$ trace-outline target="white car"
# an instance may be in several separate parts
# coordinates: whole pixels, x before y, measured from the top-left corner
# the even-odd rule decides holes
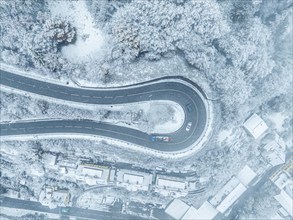
[[[192,123],[193,122],[189,122],[186,127],[186,131],[189,131],[191,129]]]

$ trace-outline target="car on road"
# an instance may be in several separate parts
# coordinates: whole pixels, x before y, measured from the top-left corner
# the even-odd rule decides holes
[[[156,142],[170,142],[172,140],[171,137],[165,136],[152,135],[151,137],[151,141]]]
[[[60,207],[60,214],[66,214],[64,215],[69,214],[70,209],[67,207]]]
[[[189,102],[189,104],[186,104],[186,107],[188,112],[192,112],[192,106]]]
[[[192,122],[189,122],[186,127],[186,131],[190,131],[192,124]]]

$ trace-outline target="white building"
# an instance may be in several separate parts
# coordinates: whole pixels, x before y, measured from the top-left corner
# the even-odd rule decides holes
[[[110,168],[106,166],[102,166],[93,164],[83,164],[79,165],[76,171],[77,177],[78,180],[85,181],[88,185],[107,184],[108,182],[110,172]]]
[[[257,174],[247,165],[237,174],[237,178],[241,181],[240,182],[246,186],[250,186],[249,185],[257,176]]]
[[[184,202],[179,199],[175,199],[166,207],[165,211],[168,215],[177,220],[211,220],[215,218],[218,214],[219,213],[208,201],[204,202],[202,206],[198,209],[192,206],[190,206]]]
[[[185,179],[181,178],[174,177],[161,175],[157,175],[155,186],[155,191],[162,194],[166,196],[169,196],[178,197],[187,195],[189,188],[188,180],[187,182]]]
[[[55,208],[58,206],[68,206],[70,201],[70,196],[71,196],[68,190],[56,190],[52,187],[45,187],[45,188],[41,190],[39,197],[39,201],[42,205],[47,206],[49,206],[49,208]]]
[[[279,203],[281,207],[278,214],[285,218],[289,216],[293,217],[293,187],[292,172],[293,174],[292,158],[287,164],[283,165],[279,172],[272,176],[271,180],[273,181],[276,186],[280,189],[280,193],[274,197]]]
[[[250,167],[246,165],[238,174],[237,176],[233,176],[217,194],[209,201],[211,205],[213,205],[217,210],[223,214],[233,206],[233,205],[247,189],[252,181],[254,180],[257,175]]]
[[[49,153],[44,153],[42,156],[42,160],[45,166],[45,167],[52,168],[50,169],[55,168],[56,163],[57,159],[57,156]]]
[[[179,219],[179,220],[183,217],[190,207],[190,206],[181,200],[179,199],[175,199],[166,207],[165,211],[168,215],[175,219]]]
[[[149,188],[152,183],[153,175],[148,173],[135,171],[133,170],[127,170],[119,169],[121,170],[117,170],[116,178],[116,182],[117,186],[120,186],[125,187],[130,191],[144,190],[145,191],[149,190]]]
[[[255,178],[258,176],[250,167],[246,165],[238,174],[237,176],[233,176],[217,194],[209,201],[205,201],[199,209],[188,205],[179,199],[175,199],[169,204],[165,210],[166,213],[175,219],[186,220],[210,220],[214,219],[220,213],[224,214],[228,210],[232,207],[232,206],[247,189]],[[175,185],[178,190],[183,189],[183,184],[176,183]],[[170,186],[174,187],[173,185]]]
[[[268,127],[266,123],[256,114],[253,114],[243,125],[246,130],[256,139],[257,139],[263,135],[268,129]]]
[[[276,140],[272,141],[265,145],[262,153],[261,154],[262,156],[270,165],[275,166],[285,163],[286,155],[286,145],[284,141],[278,136],[277,136]]]

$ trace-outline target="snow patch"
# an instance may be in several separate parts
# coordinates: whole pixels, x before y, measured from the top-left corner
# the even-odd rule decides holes
[[[281,112],[277,112],[275,113],[274,113],[268,116],[270,120],[274,123],[276,130],[280,133],[284,131],[283,125],[286,118],[286,116],[284,116]]]
[[[233,132],[232,129],[228,129],[230,130],[223,130],[219,133],[218,137],[218,141],[221,142],[225,141],[225,140],[229,141],[232,137]]]
[[[75,44],[73,44],[63,47],[61,51],[65,58],[75,63],[79,63],[90,60],[97,57],[101,54],[102,48],[105,42],[102,31],[96,28],[93,18],[87,8],[85,1],[48,1],[49,8],[52,16],[60,17],[65,19],[69,21],[76,29],[77,35]]]

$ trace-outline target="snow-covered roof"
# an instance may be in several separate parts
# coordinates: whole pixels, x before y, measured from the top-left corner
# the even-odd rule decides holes
[[[54,166],[56,163],[57,156],[56,155],[48,154],[50,153],[45,153],[42,155],[42,159],[45,165],[47,165]]]
[[[225,213],[239,198],[246,190],[247,188],[241,183],[237,185],[235,189],[227,195],[223,201],[215,208],[222,213]]]
[[[217,193],[210,201],[211,204],[216,207],[217,206],[222,202],[225,197],[229,194],[240,184],[240,180],[234,176],[217,192]]]
[[[182,201],[183,200],[178,199],[174,199],[167,207],[165,210],[165,212],[173,218],[176,219],[181,219],[187,211],[189,209],[189,205]]]
[[[157,183],[158,186],[162,186],[167,187],[181,189],[185,189],[185,182],[177,181],[177,180],[158,178]]]
[[[198,210],[192,206],[190,206],[188,210],[181,219],[182,220],[190,220],[201,219],[199,213],[198,215]]]
[[[82,172],[83,175],[85,175],[99,177],[99,178],[102,177],[103,171],[103,170],[91,167],[83,167]]]
[[[290,181],[292,181],[290,177],[286,172],[283,172],[278,175],[280,176],[278,176],[274,179],[274,183],[279,189],[283,189]]]
[[[264,152],[263,150],[262,155],[272,166],[276,166],[285,163],[286,155],[285,151],[286,149],[285,143],[284,145],[283,142],[279,140],[278,142],[276,141],[272,141],[265,145],[264,148]]]
[[[198,215],[201,217],[198,219],[205,220],[210,220],[214,219],[219,212],[207,201],[206,200],[198,210]]]
[[[266,123],[256,114],[254,113],[243,125],[250,134],[256,139],[257,139],[263,134],[267,131],[268,127]]]
[[[65,190],[56,190],[58,191],[54,191],[52,195],[52,200],[58,202],[56,203],[67,205],[69,203],[70,195],[69,191]]]
[[[257,175],[250,167],[246,165],[238,174],[237,177],[241,182],[243,184],[246,186],[248,186],[251,182]]]
[[[274,196],[274,197],[286,211],[292,218],[293,216],[293,208],[292,210],[293,205],[293,201],[291,196],[292,196],[292,192],[291,190],[291,195],[288,194],[289,193],[284,190],[281,190],[281,193],[278,195]]]
[[[144,178],[143,176],[139,175],[125,173],[123,176],[124,183],[125,182],[127,182],[133,184],[143,184]]]
[[[148,173],[142,172],[140,172],[132,170],[124,170],[122,169],[117,171],[117,182],[120,183],[131,185],[137,185],[144,186],[148,187],[151,184],[153,175]]]

